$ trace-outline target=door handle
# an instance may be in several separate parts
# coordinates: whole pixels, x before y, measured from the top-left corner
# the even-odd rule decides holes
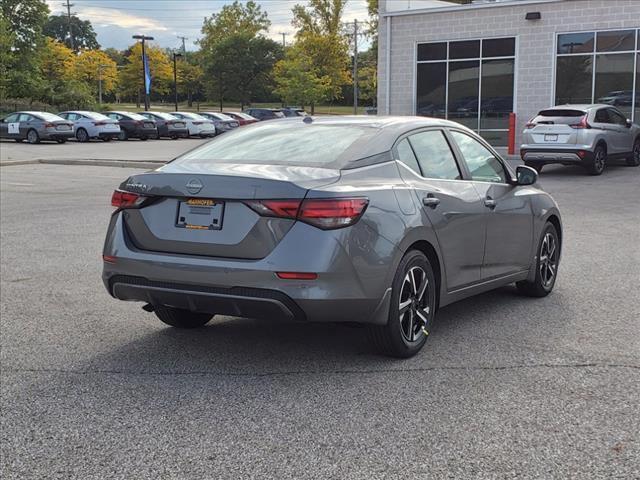
[[[489,196],[487,196],[484,201],[484,205],[489,208],[493,210],[496,206],[496,201]]]
[[[435,209],[440,203],[440,199],[436,197],[432,194],[428,194],[427,196],[422,199],[423,205],[427,206],[433,209]]]

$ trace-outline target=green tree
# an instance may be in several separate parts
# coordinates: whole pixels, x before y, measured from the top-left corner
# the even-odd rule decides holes
[[[110,47],[103,50],[103,52],[107,55],[119,66],[125,65],[126,61],[125,52],[116,49],[112,47]]]
[[[125,97],[136,100],[139,107],[141,96],[144,91],[142,72],[142,48],[140,43],[136,43],[126,52],[126,62],[124,68],[121,69],[118,83],[120,86],[120,93]],[[173,77],[173,66],[171,61],[164,50],[152,44],[145,44],[145,51],[148,58],[150,72],[152,81],[151,86],[152,92],[161,95],[165,95],[172,91]]]
[[[13,48],[20,52],[30,52],[37,48],[41,43],[43,28],[47,20],[49,9],[45,2],[40,0],[2,0],[1,4],[2,12],[2,17],[9,23],[9,31],[13,33],[14,41]]]
[[[250,0],[243,4],[236,0],[232,4],[224,6],[218,14],[212,14],[211,17],[205,18],[202,30],[203,37],[199,42],[202,50],[206,52],[211,50],[216,44],[233,35],[242,34],[250,37],[254,37],[263,32],[267,31],[271,24],[267,17],[267,13],[262,11],[261,7],[255,1]]]
[[[0,33],[2,37],[2,67],[2,78],[0,82],[1,87],[4,91],[3,95],[9,95],[16,98],[38,98],[44,86],[38,71],[39,50],[43,45],[42,29],[50,12],[44,1],[36,0],[1,0]]]
[[[241,101],[242,106],[251,102],[256,91],[264,90],[265,85],[271,83],[271,76],[274,65],[282,56],[282,48],[279,43],[267,38],[260,36],[253,37],[248,34],[234,34],[217,43],[206,55],[205,60],[207,74],[212,80],[209,86],[210,93],[217,96],[221,106],[225,100]]]
[[[329,80],[330,92],[329,99],[339,99],[342,95],[342,86],[350,81],[348,45],[347,39],[341,33],[341,19],[347,0],[310,0],[308,7],[297,5],[293,7],[293,25],[298,28],[296,36],[296,47],[300,54],[308,58],[313,66],[313,71],[318,78],[324,78]],[[315,103],[311,103],[311,110],[313,114]]]
[[[299,105],[303,108],[307,105],[313,105],[329,99],[331,95],[331,80],[326,76],[319,76],[310,58],[306,57],[301,50],[299,44],[287,50],[286,58],[276,63],[274,70],[274,77],[276,85],[275,91],[285,103]]]
[[[43,29],[44,34],[66,44],[68,46],[73,48],[76,52],[83,49],[99,49],[100,47],[96,38],[96,34],[90,21],[86,20],[82,20],[76,16],[71,16],[71,30],[72,36],[70,40],[69,35],[69,21],[67,16],[61,15],[58,15],[49,17]]]

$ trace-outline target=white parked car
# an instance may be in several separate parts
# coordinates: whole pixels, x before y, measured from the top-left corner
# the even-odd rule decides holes
[[[186,123],[190,136],[199,136],[203,138],[208,137],[212,137],[216,135],[216,131],[214,122],[198,114],[190,112],[173,112],[170,114],[182,120]]]
[[[120,127],[117,121],[97,112],[83,111],[67,111],[57,114],[61,117],[69,121],[73,122],[76,139],[81,142],[86,142],[93,138],[97,138],[106,141],[119,137],[120,131]]]

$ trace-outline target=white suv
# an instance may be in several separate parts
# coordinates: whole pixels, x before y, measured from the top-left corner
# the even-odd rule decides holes
[[[528,122],[523,133],[523,142],[520,153],[525,165],[532,167],[540,172],[545,164],[581,164],[591,175],[601,175],[607,162],[616,159],[625,159],[629,166],[640,166],[640,126],[633,124],[616,108],[610,105],[596,104],[594,105],[563,105],[540,111],[537,116]]]

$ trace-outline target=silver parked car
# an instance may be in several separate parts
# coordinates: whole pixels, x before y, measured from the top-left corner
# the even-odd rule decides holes
[[[202,116],[213,122],[216,130],[216,134],[221,134],[239,127],[240,123],[235,119],[223,113],[217,112],[197,112]]]
[[[223,135],[151,172],[132,175],[112,195],[114,208],[103,251],[103,280],[109,293],[120,300],[141,301],[165,323],[182,329],[203,326],[216,314],[258,318],[281,318],[303,321],[368,323],[373,341],[381,351],[405,358],[418,352],[426,342],[438,309],[463,298],[515,282],[521,293],[543,297],[552,291],[558,272],[562,238],[561,218],[556,203],[548,194],[535,187],[537,172],[523,165],[514,171],[484,140],[465,127],[451,121],[413,117],[360,117],[292,118],[275,122],[261,122]]]
[[[73,122],[76,139],[80,142],[87,142],[93,138],[101,139],[106,142],[116,138],[120,135],[120,127],[118,121],[112,119],[98,112],[82,111],[67,111],[58,114],[60,117]]]
[[[617,108],[610,105],[596,104],[594,105],[562,105],[540,111],[537,116],[528,122],[523,133],[523,144],[521,148],[521,157],[525,164],[534,168],[540,172],[545,164],[581,165],[592,175],[601,175],[608,161],[618,159],[625,159],[629,166],[640,166],[640,126],[631,123]]]
[[[61,143],[65,143],[68,139],[73,138],[74,134],[73,123],[70,122],[54,114],[38,111],[24,111],[12,113],[0,120],[0,138],[11,139],[20,142],[26,139],[29,143],[34,144],[40,143],[41,140],[51,140]]]

